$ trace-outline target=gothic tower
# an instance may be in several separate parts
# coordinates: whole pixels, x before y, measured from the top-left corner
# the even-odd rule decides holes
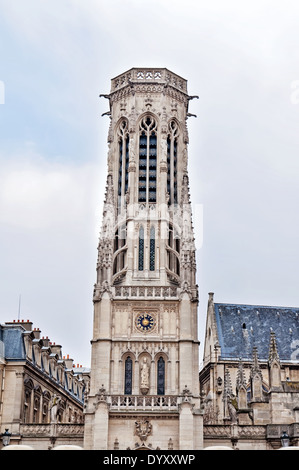
[[[97,276],[94,292],[94,321],[92,345],[91,382],[85,410],[85,430],[84,445],[86,449],[133,449],[137,448],[168,449],[196,449],[202,447],[202,420],[199,397],[197,316],[198,294],[196,278],[195,248],[190,206],[187,161],[188,132],[186,125],[189,101],[194,97],[187,96],[187,81],[166,69],[140,69],[134,68],[112,79],[111,93],[103,96],[110,101],[110,126],[108,136],[108,174],[102,226],[98,249]]]

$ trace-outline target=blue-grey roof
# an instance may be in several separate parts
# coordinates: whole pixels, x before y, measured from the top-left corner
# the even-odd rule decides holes
[[[23,338],[24,329],[21,327],[7,327],[0,325],[0,339],[4,344],[4,356],[6,360],[21,360],[25,359],[25,350]]]
[[[299,308],[277,307],[246,305],[239,305],[215,303],[215,311],[218,337],[221,348],[221,358],[233,358],[252,359],[252,347],[257,347],[259,360],[268,360],[271,330],[275,333],[279,356],[281,361],[299,361]]]

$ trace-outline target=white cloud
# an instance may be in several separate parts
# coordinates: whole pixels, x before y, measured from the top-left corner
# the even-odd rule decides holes
[[[17,158],[12,157],[6,162],[2,162],[0,169],[1,184],[0,189],[0,224],[5,224],[23,229],[34,230],[45,230],[50,227],[59,226],[64,223],[70,223],[74,224],[85,217],[90,218],[90,214],[95,208],[95,192],[96,182],[99,178],[99,171],[89,162],[82,165],[55,163],[51,163],[40,155],[30,153],[27,157]]]
[[[92,288],[95,278],[96,249],[101,219],[101,203],[104,193],[104,180],[107,175],[100,174],[99,169],[90,163],[80,164],[51,162],[46,158],[38,153],[33,142],[24,147],[23,155],[11,155],[7,158],[0,157],[0,277],[1,281],[0,294],[0,323],[17,318],[17,302],[20,294],[22,295],[21,318],[28,318],[54,341],[61,343],[65,352],[70,354],[80,363],[89,364],[89,341],[91,337],[92,317]]]

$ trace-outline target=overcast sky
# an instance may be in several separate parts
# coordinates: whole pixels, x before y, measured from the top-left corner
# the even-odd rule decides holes
[[[198,94],[201,99],[190,102],[190,112],[198,116],[188,120],[189,136],[189,172],[198,250],[197,254],[198,266],[200,338],[203,344],[208,293],[213,290],[216,302],[289,306],[299,306],[299,221],[298,211],[299,167],[299,0],[204,1],[196,0],[0,0],[0,319],[1,323],[18,318],[19,298],[21,294],[21,319],[29,319],[57,344],[78,363],[89,366],[93,313],[92,295],[96,274],[97,247],[106,175],[108,118],[100,115],[108,110],[108,102],[98,95],[110,92],[110,79],[133,67],[166,67],[188,80],[189,95]]]

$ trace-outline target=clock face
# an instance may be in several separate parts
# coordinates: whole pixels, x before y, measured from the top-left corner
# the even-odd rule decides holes
[[[155,321],[152,315],[148,313],[142,313],[137,316],[136,323],[138,329],[143,332],[147,332],[153,329],[154,325],[155,325]]]

